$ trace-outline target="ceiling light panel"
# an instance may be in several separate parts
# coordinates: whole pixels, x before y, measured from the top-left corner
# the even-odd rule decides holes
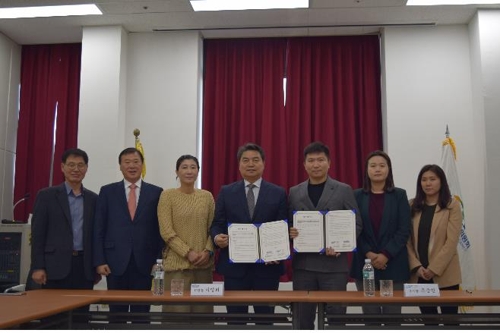
[[[23,7],[0,8],[0,19],[30,18],[39,17],[51,17],[70,16],[93,15],[102,15],[102,13],[98,7],[94,4],[86,4],[84,5],[74,5],[52,6]]]
[[[408,0],[406,6],[423,6],[444,5],[481,5],[500,4],[500,0]]]
[[[277,9],[305,8],[309,8],[309,0],[191,0],[190,2],[194,11],[218,11],[241,10]]]

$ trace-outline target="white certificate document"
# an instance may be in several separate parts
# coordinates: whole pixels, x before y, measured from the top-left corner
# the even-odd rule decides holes
[[[258,227],[252,224],[237,223],[233,223],[228,226],[229,246],[229,261],[236,263],[254,263],[259,260],[258,237]]]
[[[259,230],[260,248],[261,258],[264,262],[284,260],[290,258],[290,247],[288,227],[288,223],[283,220],[278,221],[268,222],[260,224]]]
[[[298,230],[298,236],[293,239],[294,252],[312,252],[319,253],[324,251],[324,220],[322,212],[318,211],[296,211],[293,216],[293,227]]]
[[[355,213],[350,210],[338,210],[334,211],[329,211],[325,216],[325,228],[326,248],[331,247],[337,252],[352,252],[356,247],[356,220]]]

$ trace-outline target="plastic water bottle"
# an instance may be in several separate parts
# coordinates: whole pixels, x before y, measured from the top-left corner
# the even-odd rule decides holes
[[[153,295],[155,295],[159,296],[164,294],[164,269],[162,263],[162,259],[156,259],[156,264],[153,270]]]
[[[374,269],[371,263],[371,259],[365,259],[365,264],[363,268],[363,287],[364,295],[367,296],[374,296],[375,294],[375,286]]]

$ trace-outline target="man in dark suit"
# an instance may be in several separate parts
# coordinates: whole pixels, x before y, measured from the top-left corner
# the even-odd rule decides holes
[[[328,171],[330,167],[330,156],[328,147],[320,142],[313,142],[304,149],[304,166],[309,179],[291,188],[289,195],[289,216],[292,217],[294,211],[318,211],[353,210],[356,214],[356,238],[362,232],[362,223],[353,191],[349,185],[336,181],[328,176]],[[324,253],[295,253],[292,260],[293,274],[293,290],[346,290],[348,279],[348,259],[345,253],[336,252],[334,248],[327,248]],[[300,303],[299,308],[301,329],[314,329],[314,325],[316,310],[316,303]],[[342,314],[346,312],[346,307],[335,307],[327,305],[327,314]],[[298,236],[298,229],[291,227],[289,237],[294,238]]]
[[[152,281],[151,272],[157,258],[161,258],[161,252],[163,241],[160,235],[157,214],[157,207],[162,188],[145,182],[141,178],[143,162],[143,155],[136,148],[127,148],[120,153],[118,161],[124,180],[106,185],[101,188],[97,204],[94,229],[94,264],[97,273],[106,276],[108,290],[150,290]],[[129,312],[129,305],[110,305],[110,312]],[[149,312],[149,305],[130,305],[130,312]]]
[[[217,272],[224,276],[225,290],[278,290],[280,277],[284,272],[284,266],[282,262],[263,263],[230,263],[228,249],[228,222],[241,223],[262,223],[287,219],[286,193],[284,189],[262,179],[265,163],[265,157],[263,149],[259,145],[248,143],[239,148],[237,155],[239,163],[239,170],[244,179],[222,187],[217,199],[216,203],[214,220],[211,227],[211,234],[215,244],[220,250],[217,266]],[[248,306],[227,306],[228,313],[248,313]],[[255,313],[273,313],[275,307],[263,306],[254,306]],[[249,190],[253,203],[251,208],[248,203],[248,196]],[[249,212],[253,208],[253,213]]]
[[[61,169],[65,178],[65,182],[57,186],[50,187],[40,190],[36,198],[32,220],[32,231],[31,276],[34,282],[48,289],[93,289],[95,275],[92,263],[92,232],[94,212],[97,198],[97,194],[84,188],[82,183],[88,168],[88,155],[82,149],[68,149],[62,155]]]

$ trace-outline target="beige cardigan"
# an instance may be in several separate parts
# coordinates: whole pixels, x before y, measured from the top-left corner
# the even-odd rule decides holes
[[[214,216],[214,200],[212,194],[206,190],[196,189],[194,193],[188,194],[183,193],[176,189],[167,189],[161,193],[158,205],[158,216],[160,232],[162,237],[166,243],[166,247],[163,254],[163,265],[166,272],[188,269],[204,269],[213,267],[214,263],[214,259],[212,256],[206,265],[200,266],[195,266],[190,263],[187,258],[188,251],[193,250],[199,252],[205,250],[211,251],[213,254],[214,248],[209,232]]]
[[[432,222],[429,244],[429,264],[428,268],[436,274],[433,280],[442,288],[456,285],[461,283],[461,272],[457,248],[462,225],[462,215],[459,202],[453,199],[447,208],[443,209],[437,206]],[[421,212],[417,212],[412,219],[412,231],[407,245],[409,257],[410,271],[422,265],[419,259],[418,252],[418,234]],[[417,283],[418,277],[415,271],[410,278],[410,283]]]

